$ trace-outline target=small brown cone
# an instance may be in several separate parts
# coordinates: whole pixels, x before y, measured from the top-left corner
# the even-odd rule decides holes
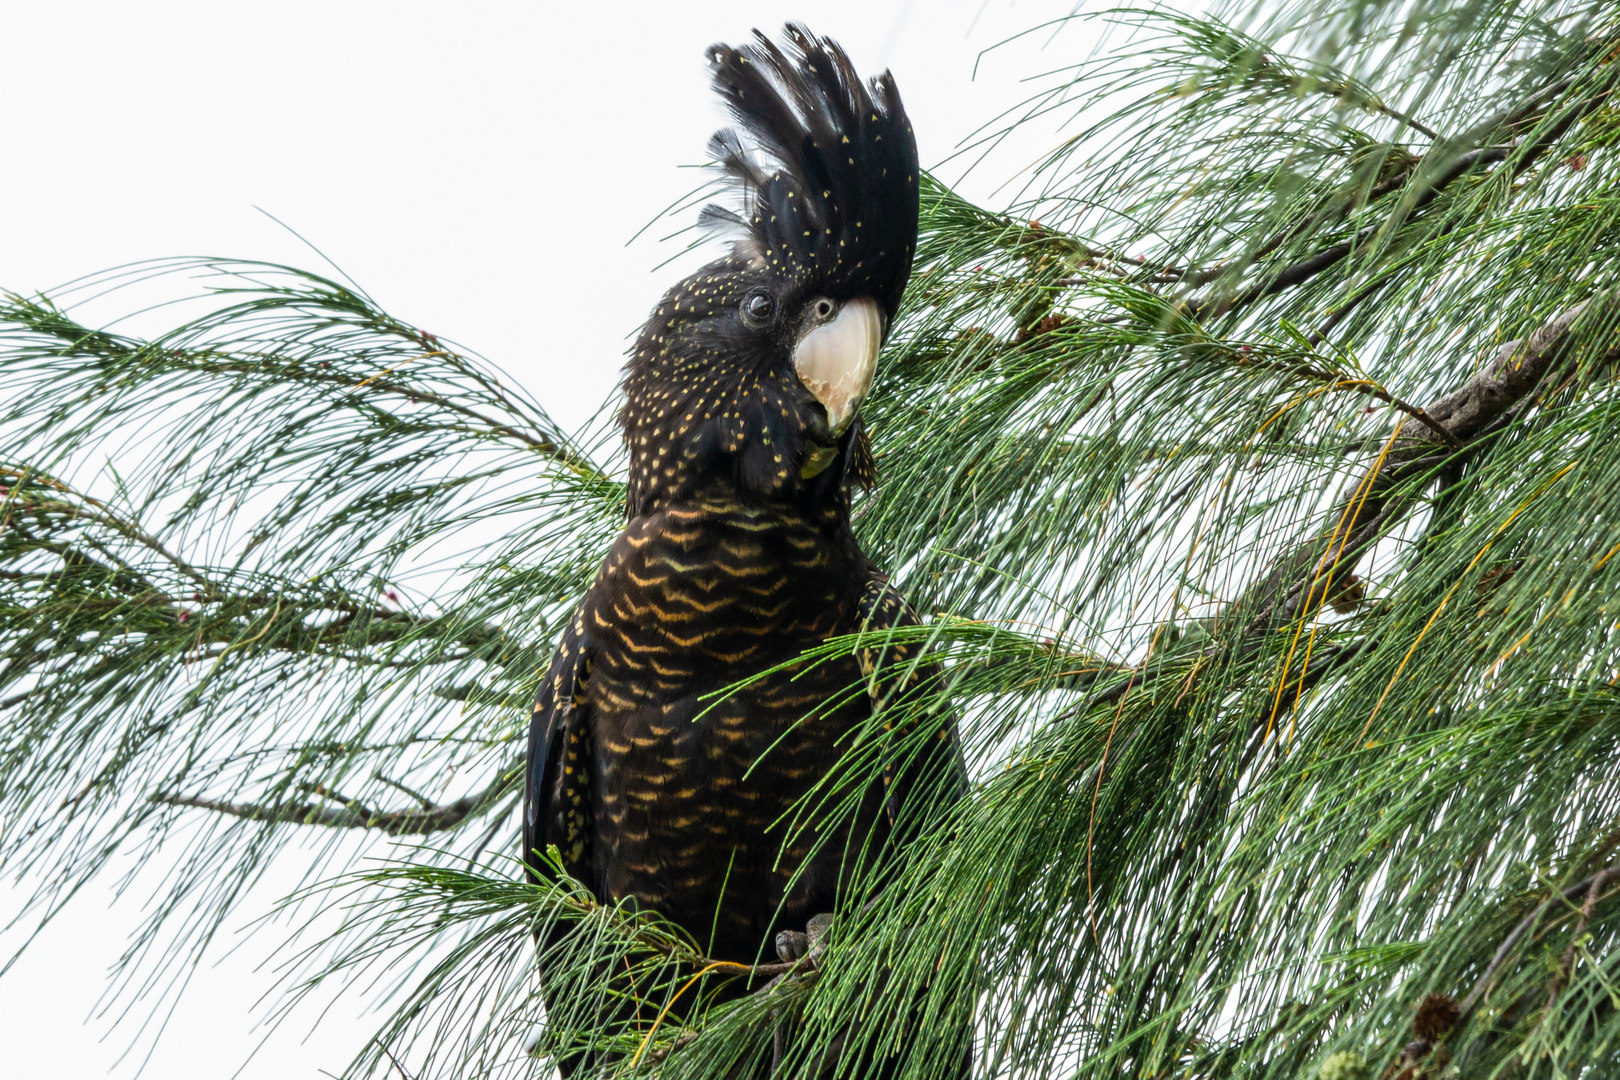
[[[1460,1010],[1454,999],[1444,993],[1430,993],[1421,1000],[1417,1007],[1413,1023],[1414,1033],[1428,1042],[1437,1043],[1456,1025],[1460,1017]]]
[[[1365,600],[1366,596],[1364,582],[1353,574],[1345,577],[1334,583],[1332,590],[1328,596],[1328,602],[1336,613],[1347,615],[1356,611]]]

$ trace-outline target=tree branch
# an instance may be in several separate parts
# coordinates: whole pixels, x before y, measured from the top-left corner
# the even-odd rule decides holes
[[[208,349],[164,348],[156,344],[91,330],[52,306],[44,306],[5,293],[10,302],[3,314],[18,324],[68,343],[73,352],[103,360],[139,361],[146,377],[163,372],[149,364],[157,356],[185,369],[206,374],[241,374],[283,382],[322,383],[350,393],[366,389],[437,408],[464,418],[497,437],[517,442],[588,480],[609,479],[582,454],[546,435],[530,432],[439,393],[382,378],[395,369],[391,368],[364,380],[339,370],[325,371],[276,353],[218,352]],[[467,358],[444,348],[430,335],[369,310],[366,322],[375,329],[422,344],[429,356],[451,357],[465,365]],[[482,375],[464,370],[506,409],[514,408],[504,392]],[[65,350],[54,355],[72,355]]]
[[[305,803],[262,804],[233,802],[158,792],[149,795],[149,801],[156,804],[202,809],[247,820],[341,828],[376,829],[392,836],[423,835],[455,828],[495,803],[522,774],[523,763],[519,759],[501,770],[494,781],[478,792],[450,802],[388,811],[374,811],[351,800],[337,808]]]
[[[1600,874],[1592,877],[1576,924],[1553,980],[1543,1012],[1543,1019],[1551,1015],[1574,968],[1581,937],[1589,923],[1591,916],[1608,881]]]
[[[1396,397],[1378,383],[1368,379],[1347,378],[1335,373],[1322,371],[1306,365],[1293,369],[1293,373],[1309,377],[1337,389],[1355,390],[1380,400],[1424,424],[1439,439],[1455,449],[1461,449],[1463,445],[1455,436],[1421,407],[1406,402]]]
[[[1489,363],[1455,390],[1426,405],[1424,426],[1405,421],[1375,465],[1344,490],[1330,517],[1337,524],[1323,552],[1321,536],[1311,537],[1274,565],[1274,570],[1249,590],[1245,600],[1256,607],[1255,628],[1280,616],[1291,618],[1306,610],[1309,599],[1319,604],[1333,585],[1323,576],[1340,577],[1351,572],[1362,551],[1393,517],[1411,507],[1412,498],[1397,501],[1390,498],[1399,482],[1436,463],[1437,438],[1430,429],[1438,425],[1459,444],[1467,444],[1527,397],[1550,373],[1564,366],[1576,341],[1576,324],[1603,325],[1620,315],[1620,291],[1611,291],[1568,308],[1522,340],[1505,343]],[[1605,358],[1620,355],[1620,344],[1605,347]]]
[[[1465,1015],[1488,994],[1496,974],[1509,958],[1518,942],[1530,931],[1553,904],[1560,901],[1571,903],[1578,897],[1590,891],[1594,896],[1611,883],[1620,881],[1620,866],[1615,866],[1594,874],[1555,893],[1544,901],[1522,920],[1498,947],[1486,969],[1460,1006],[1460,1011]]]
[[[59,503],[15,500],[19,509],[56,513],[68,518],[88,521],[102,525],[158,554],[184,575],[205,589],[213,589],[213,585],[200,571],[169,550],[155,537],[148,533],[133,521],[122,518],[104,503],[31,466],[26,466],[20,471],[0,466],[0,476],[15,481],[19,493],[24,484],[33,483],[75,499],[92,509],[86,510],[67,500]]]
[[[1404,219],[1426,208],[1450,185],[1476,167],[1506,160],[1514,153],[1511,147],[1478,145],[1503,130],[1523,124],[1548,99],[1570,88],[1571,80],[1564,79],[1539,89],[1518,105],[1486,120],[1456,140],[1453,145],[1473,145],[1447,160],[1444,146],[1439,146],[1403,172],[1375,186],[1366,198],[1369,203],[1409,184],[1408,204],[1389,219],[1363,228],[1349,241],[1341,242],[1287,266],[1266,281],[1253,285],[1226,302],[1207,297],[1185,301],[1186,310],[1194,317],[1216,317],[1298,285],[1335,266],[1390,225],[1395,216]],[[1512,169],[1513,177],[1522,174],[1568,131],[1572,125],[1603,102],[1609,94],[1606,88],[1579,102],[1519,156]],[[1351,210],[1354,202],[1346,202],[1334,215],[1314,214],[1271,238],[1245,260],[1246,265],[1274,251],[1286,241],[1329,218]],[[1213,280],[1231,268],[1217,267],[1187,279],[1192,285]],[[1358,305],[1375,287],[1370,285],[1348,305]],[[1424,177],[1424,164],[1433,162],[1436,171]]]
[[[1599,323],[1620,315],[1620,289],[1591,299],[1563,311],[1526,338],[1501,345],[1492,361],[1456,389],[1421,409],[1411,405],[1404,409],[1414,419],[1403,424],[1373,467],[1345,488],[1329,519],[1338,523],[1326,551],[1321,551],[1322,536],[1311,537],[1273,564],[1273,569],[1249,588],[1235,607],[1258,609],[1243,637],[1250,638],[1279,617],[1293,618],[1326,602],[1340,580],[1352,573],[1359,558],[1393,518],[1411,507],[1412,499],[1396,501],[1389,496],[1400,481],[1445,459],[1436,455],[1437,443],[1466,448],[1468,441],[1484,433],[1516,406],[1570,355],[1576,324],[1586,317]],[[1081,710],[1118,703],[1135,686],[1141,686],[1162,658],[1157,653],[1085,698]],[[1231,648],[1227,643],[1214,643],[1199,654],[1208,658]],[[1604,356],[1620,358],[1620,343],[1607,348]],[[1125,746],[1138,732],[1128,733]],[[1323,669],[1313,663],[1312,673]]]
[[[610,478],[572,449],[544,435],[536,435],[437,393],[384,379],[380,375],[357,381],[348,375],[316,372],[300,366],[293,381],[331,384],[334,388],[353,393],[368,388],[379,394],[395,396],[414,403],[434,406],[472,421],[498,437],[513,441],[550,459],[582,478],[594,480],[605,480]],[[263,366],[238,362],[215,362],[205,365],[192,361],[188,366],[205,372],[264,375]],[[271,354],[267,359],[285,360]]]

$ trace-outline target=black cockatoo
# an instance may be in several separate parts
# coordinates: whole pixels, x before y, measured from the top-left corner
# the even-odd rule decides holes
[[[853,813],[788,830],[781,820],[829,770],[876,706],[870,695],[849,693],[866,677],[875,694],[893,689],[880,672],[908,667],[901,644],[822,664],[781,667],[834,635],[917,623],[916,616],[859,547],[850,525],[851,487],[874,483],[874,467],[859,411],[910,275],[918,232],[919,170],[914,134],[889,73],[865,86],[837,44],[789,25],[785,49],[759,33],[749,46],[710,48],[714,84],[739,126],[716,134],[709,147],[741,191],[740,207],[705,209],[704,222],[730,233],[731,250],[667,292],[643,328],[627,368],[621,424],[630,455],[627,524],[566,629],[540,691],[530,727],[522,847],[532,876],[555,873],[543,856],[554,845],[566,870],[606,903],[632,901],[681,925],[716,958],[752,964],[775,934],[833,909],[845,860],[887,858],[906,801],[949,799],[963,777],[952,723],[935,719],[928,752],[897,758]],[[756,680],[722,698],[714,693],[748,679]]]

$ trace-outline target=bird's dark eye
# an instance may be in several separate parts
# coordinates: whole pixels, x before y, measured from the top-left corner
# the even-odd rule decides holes
[[[763,324],[769,321],[774,312],[774,301],[769,294],[762,292],[755,292],[743,300],[742,310],[748,320],[756,324]]]
[[[814,306],[815,313],[818,318],[825,319],[831,316],[834,310],[834,304],[828,299],[822,298],[817,300]]]

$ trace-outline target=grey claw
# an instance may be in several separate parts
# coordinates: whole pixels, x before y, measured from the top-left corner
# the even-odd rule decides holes
[[[796,962],[805,956],[810,948],[810,942],[805,933],[789,930],[778,931],[775,940],[777,955],[782,962],[789,963]]]

